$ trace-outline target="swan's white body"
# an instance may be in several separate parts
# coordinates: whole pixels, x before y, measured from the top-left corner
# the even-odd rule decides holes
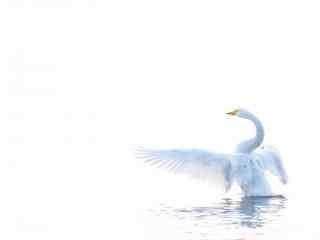
[[[252,114],[245,110],[240,109],[228,114],[251,120],[255,124],[256,130],[256,134],[254,138],[244,141],[238,145],[235,152],[230,154],[223,154],[202,150],[194,149],[186,150],[182,149],[170,150],[161,150],[147,149],[140,147],[136,150],[137,156],[144,159],[151,164],[159,166],[176,173],[185,173],[195,177],[210,181],[221,183],[228,192],[234,182],[238,184],[246,196],[272,196],[273,194],[269,183],[265,175],[266,171],[278,177],[283,184],[287,184],[287,175],[279,153],[276,149],[270,146],[264,146],[260,147],[263,141],[264,135],[264,129],[262,123]]]

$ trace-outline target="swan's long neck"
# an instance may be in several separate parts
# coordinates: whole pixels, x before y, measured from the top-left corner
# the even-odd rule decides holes
[[[237,152],[248,153],[252,152],[254,150],[258,147],[260,146],[263,141],[264,137],[264,129],[262,124],[260,120],[252,114],[245,114],[247,115],[242,117],[253,122],[256,128],[256,134],[254,138],[244,141],[238,145],[237,149],[236,150]]]

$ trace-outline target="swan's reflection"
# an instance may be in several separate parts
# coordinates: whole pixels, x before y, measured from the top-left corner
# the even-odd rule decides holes
[[[264,234],[265,230],[265,226],[267,226],[283,215],[283,211],[287,205],[287,199],[283,197],[258,197],[254,198],[250,198],[242,198],[237,200],[231,199],[223,199],[218,202],[213,203],[208,206],[202,206],[182,208],[174,208],[167,206],[162,206],[161,214],[172,215],[178,219],[181,224],[185,225],[185,231],[191,233],[199,232],[204,233],[208,236],[213,236],[217,237],[217,234],[221,236],[220,239],[225,239],[226,235],[228,235],[229,239],[240,239],[238,238],[234,238],[230,235],[238,236],[241,229],[245,228],[254,230],[254,236]],[[191,223],[193,227],[189,227]]]
[[[242,226],[246,226],[252,228],[262,227],[269,222],[273,221],[276,218],[281,215],[281,210],[286,208],[286,204],[287,200],[283,197],[252,197],[248,198],[243,198],[239,200],[225,199],[221,201],[210,206],[174,209],[176,216],[182,215],[187,218],[200,219],[214,220],[219,222],[222,224],[229,224]]]

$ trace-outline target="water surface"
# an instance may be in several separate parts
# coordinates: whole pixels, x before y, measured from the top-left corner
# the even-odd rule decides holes
[[[168,204],[160,204],[157,208],[149,209],[149,213],[156,218],[164,219],[167,224],[179,234],[175,235],[175,239],[198,240],[204,240],[217,239],[221,240],[260,239],[281,239],[286,238],[286,231],[289,231],[285,225],[287,220],[288,200],[284,197],[259,197],[243,198],[238,196],[231,198],[225,198],[203,205],[199,205],[183,207],[171,206]],[[165,227],[159,228],[166,231]]]

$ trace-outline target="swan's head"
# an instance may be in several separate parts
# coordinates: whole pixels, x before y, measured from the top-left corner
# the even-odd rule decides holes
[[[237,109],[233,111],[227,113],[228,115],[235,116],[243,118],[247,118],[251,116],[252,114],[246,110],[242,109]]]

